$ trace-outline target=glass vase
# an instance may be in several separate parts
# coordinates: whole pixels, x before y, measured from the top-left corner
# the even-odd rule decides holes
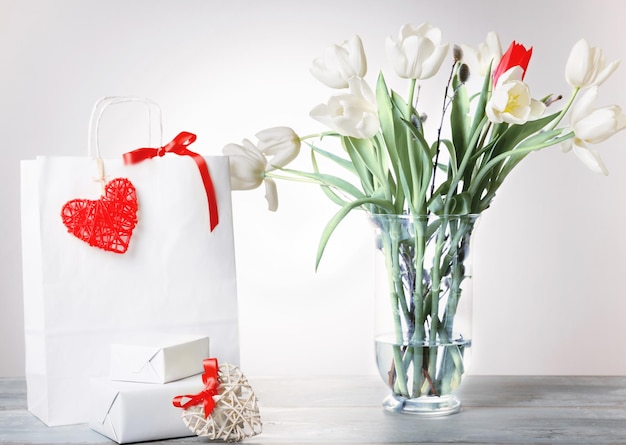
[[[374,226],[376,243],[375,336],[376,357],[379,373],[392,392],[382,403],[387,411],[429,416],[444,416],[460,411],[461,403],[456,394],[466,370],[472,329],[471,240],[479,215],[424,216],[373,214],[369,217]]]

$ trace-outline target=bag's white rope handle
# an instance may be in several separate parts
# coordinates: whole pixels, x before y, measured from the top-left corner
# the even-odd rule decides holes
[[[153,111],[156,113],[159,135],[158,146],[162,146],[162,140],[163,130],[161,109],[157,103],[145,98],[129,96],[107,96],[100,99],[95,103],[91,114],[88,131],[88,154],[91,158],[95,147],[95,157],[100,158],[99,135],[100,121],[104,112],[109,106],[124,103],[133,102],[142,103],[146,105],[148,113],[149,131],[149,141],[148,145],[152,146]]]
[[[158,147],[162,147],[163,127],[161,110],[157,103],[145,98],[129,96],[107,96],[100,99],[95,103],[91,113],[88,129],[88,157],[95,157],[97,168],[97,181],[101,182],[102,190],[100,191],[104,194],[105,179],[104,164],[100,154],[99,137],[100,122],[104,112],[109,106],[124,103],[133,102],[142,103],[146,105],[148,116],[148,146],[152,146],[153,113],[156,114],[159,140],[157,141]]]

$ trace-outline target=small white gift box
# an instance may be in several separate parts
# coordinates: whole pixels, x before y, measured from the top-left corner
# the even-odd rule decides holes
[[[162,440],[194,435],[181,419],[181,410],[173,405],[172,401],[177,395],[196,394],[204,388],[201,375],[197,375],[169,383],[160,385],[145,383],[111,381],[107,378],[92,378],[90,382],[90,406],[89,427],[95,431],[121,444],[125,443],[156,440]]]
[[[121,381],[151,383],[165,383],[188,377],[202,372],[202,361],[209,356],[209,338],[198,336],[167,336],[156,334],[133,338],[125,343],[111,344],[110,372],[112,380]]]

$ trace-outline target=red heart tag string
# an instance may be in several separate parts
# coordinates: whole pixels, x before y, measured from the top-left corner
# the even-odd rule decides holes
[[[203,361],[204,372],[202,375],[203,384],[205,385],[204,389],[199,393],[192,395],[182,395],[174,397],[173,402],[172,402],[175,407],[184,409],[201,404],[203,405],[205,418],[208,418],[215,406],[215,402],[213,396],[218,395],[218,389],[219,385],[218,378],[218,362],[216,358],[208,358]],[[184,403],[183,404],[183,399],[191,399]]]
[[[137,223],[137,212],[138,208],[136,191],[132,183],[127,178],[116,178],[106,184],[103,196],[99,200],[75,199],[67,202],[62,208],[61,215],[64,224],[70,233],[92,246],[116,253],[123,253],[127,251],[133,230]]]
[[[158,156],[163,156],[167,153],[174,153],[178,155],[184,155],[192,157],[198,167],[204,186],[208,203],[210,222],[210,229],[212,232],[219,222],[218,209],[215,189],[206,162],[202,156],[187,149],[188,146],[196,140],[196,135],[188,132],[180,132],[172,141],[160,148],[140,148],[124,154],[123,157],[125,164],[133,164]]]

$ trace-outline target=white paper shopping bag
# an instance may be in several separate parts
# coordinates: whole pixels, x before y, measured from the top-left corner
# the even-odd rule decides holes
[[[167,334],[189,334],[210,337],[211,354],[234,363],[239,362],[236,286],[228,158],[221,156],[204,157],[211,177],[220,222],[212,229],[206,189],[196,163],[190,156],[168,153],[125,166],[120,153],[103,160],[105,179],[125,178],[135,186],[137,201],[136,223],[124,254],[105,250],[70,233],[60,214],[64,206],[73,199],[98,200],[101,196],[101,184],[96,180],[98,165],[94,157],[42,157],[22,162],[22,225],[27,391],[28,409],[50,426],[86,422],[87,385],[89,377],[106,376],[109,372],[110,346],[132,334],[157,331]]]

